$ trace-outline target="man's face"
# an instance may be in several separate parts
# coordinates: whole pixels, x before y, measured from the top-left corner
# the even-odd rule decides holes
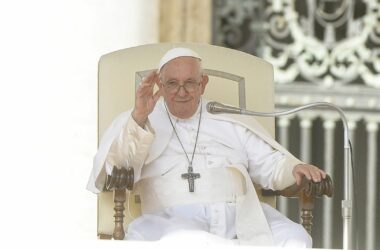
[[[169,110],[172,114],[179,118],[184,119],[190,118],[196,111],[202,94],[204,93],[205,87],[208,81],[208,76],[202,75],[200,62],[198,59],[191,57],[179,57],[170,61],[161,69],[159,85]]]

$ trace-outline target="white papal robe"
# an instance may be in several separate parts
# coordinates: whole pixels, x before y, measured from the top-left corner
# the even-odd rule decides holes
[[[300,225],[292,222],[268,205],[260,203],[251,181],[267,189],[283,189],[295,182],[292,172],[293,167],[301,162],[280,146],[256,123],[252,117],[211,115],[206,110],[206,100],[202,105],[202,118],[193,163],[194,173],[200,173],[201,177],[195,180],[195,193],[189,193],[187,180],[181,179],[181,174],[187,172],[188,162],[177,137],[173,131],[163,101],[160,99],[150,117],[144,129],[138,126],[130,116],[130,112],[126,112],[118,117],[106,132],[99,146],[99,150],[94,160],[94,167],[88,183],[88,189],[96,193],[102,189],[105,175],[114,166],[122,167],[133,166],[135,173],[136,193],[140,194],[143,215],[131,223],[128,228],[127,239],[158,240],[181,230],[199,230],[208,232],[226,239],[239,238],[240,243],[247,243],[260,245],[301,246],[311,247],[311,239]],[[192,118],[183,120],[170,115],[178,135],[189,158],[191,159],[196,138],[201,107]],[[293,228],[293,238],[289,233],[289,228]]]

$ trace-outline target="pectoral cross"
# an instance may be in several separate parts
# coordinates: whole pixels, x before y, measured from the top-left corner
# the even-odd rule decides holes
[[[194,192],[194,181],[196,178],[200,178],[200,174],[198,173],[193,173],[193,169],[191,165],[188,168],[188,172],[181,175],[182,179],[186,179],[188,180],[189,188],[189,192]]]

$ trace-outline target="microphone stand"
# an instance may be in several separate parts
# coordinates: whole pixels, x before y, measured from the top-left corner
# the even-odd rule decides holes
[[[351,188],[353,184],[351,181],[352,179],[352,174],[350,166],[351,155],[349,139],[349,132],[347,120],[344,114],[342,109],[335,105],[327,102],[318,102],[312,103],[289,110],[285,111],[275,112],[259,112],[251,111],[235,107],[224,105],[220,103],[216,102],[209,102],[207,105],[207,110],[211,113],[230,113],[248,115],[252,116],[271,117],[275,117],[287,115],[295,113],[302,110],[307,109],[314,107],[328,107],[333,109],[338,112],[343,123],[344,131],[344,199],[342,202],[343,234],[343,249],[348,250],[352,249],[352,203],[352,189]]]

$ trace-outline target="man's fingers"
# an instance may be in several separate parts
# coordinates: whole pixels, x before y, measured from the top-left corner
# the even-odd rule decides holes
[[[322,178],[325,179],[327,174],[325,173],[327,172],[325,172],[321,170],[320,169],[322,176]]]
[[[140,97],[149,96],[153,95],[153,88],[147,83],[142,83],[137,90],[136,95],[136,97]]]
[[[158,75],[156,71],[154,70],[152,71],[142,79],[142,83],[147,83],[154,84],[155,80],[155,79]]]
[[[297,181],[297,185],[298,183],[298,175],[302,180],[302,176],[305,176],[308,180],[312,180],[315,182],[320,182],[321,180],[326,178],[326,173],[322,170],[315,166],[306,164],[300,164],[299,166],[298,164],[294,170],[294,175]]]
[[[310,165],[306,167],[306,171],[308,171],[308,172],[311,177],[311,178],[314,182],[318,182],[320,181],[320,177],[318,169],[316,167],[312,166],[310,166]]]
[[[155,71],[155,76],[153,80],[154,83],[158,84],[159,82],[159,72],[158,74],[155,70],[154,73]]]
[[[153,95],[153,99],[155,103],[157,102],[159,98],[162,94],[161,89],[160,89]]]
[[[142,93],[146,94],[146,93],[154,95],[153,94],[152,90],[153,91],[155,84],[157,84],[158,80],[158,74],[154,71],[153,71],[146,76],[144,77],[143,78],[140,84],[139,89],[141,92]]]
[[[148,74],[147,76],[143,77],[141,84],[142,85],[150,86],[154,86],[157,82],[158,78],[158,76],[157,72],[153,70],[153,71]]]
[[[322,170],[316,167],[313,167],[313,180],[318,181],[316,182],[320,182],[321,180],[326,178],[326,173]]]
[[[312,179],[312,175],[311,174],[307,168],[303,168],[302,167],[301,172],[308,180],[311,180]]]
[[[301,175],[297,174],[295,176],[296,182],[298,186],[301,185],[302,179]]]
[[[140,93],[144,95],[148,94],[149,95],[153,95],[153,92],[155,83],[149,82],[144,82],[139,86],[138,91],[140,91]]]
[[[318,168],[314,166],[308,166],[307,170],[308,170],[309,175],[310,175],[312,180],[315,182],[320,182],[322,178],[324,179],[326,175],[323,171]]]

